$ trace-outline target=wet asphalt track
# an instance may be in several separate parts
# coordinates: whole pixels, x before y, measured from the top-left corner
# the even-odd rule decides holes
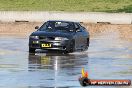
[[[12,36],[6,37],[8,36],[0,37],[0,88],[79,88],[81,87],[78,81],[78,79],[81,75],[81,70],[83,66],[89,73],[89,78],[92,79],[128,79],[132,80],[132,41],[130,40],[125,39],[121,39],[116,32],[110,34],[106,32],[104,32],[92,37],[91,37],[89,50],[82,52],[79,51],[77,52],[65,55],[63,54],[54,52],[46,53],[43,51],[37,51],[35,55],[29,55],[28,50],[28,38],[18,37],[10,37]],[[93,86],[95,87],[87,87],[90,88],[107,88],[105,87],[99,87]],[[114,87],[106,87],[109,88],[120,88],[120,87],[116,87],[112,86]],[[130,87],[121,87],[123,88],[132,88],[132,86]]]

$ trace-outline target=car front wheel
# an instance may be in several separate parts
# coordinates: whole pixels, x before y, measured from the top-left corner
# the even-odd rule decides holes
[[[30,48],[29,46],[29,53],[35,53],[35,49],[34,48]]]
[[[70,48],[69,53],[71,53],[75,51],[75,41],[73,39],[70,44]]]

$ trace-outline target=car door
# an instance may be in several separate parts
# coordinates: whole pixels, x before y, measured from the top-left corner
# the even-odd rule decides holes
[[[78,50],[82,48],[83,44],[83,40],[84,42],[83,37],[83,32],[80,26],[76,23],[75,22],[75,27],[76,31],[75,29],[76,34],[75,38],[76,36],[75,41],[75,46],[77,50],[78,48]]]
[[[87,31],[86,32],[86,28],[85,28],[79,24],[77,25],[79,25],[82,32],[81,31],[82,35],[82,47],[86,48],[88,41],[89,35]]]

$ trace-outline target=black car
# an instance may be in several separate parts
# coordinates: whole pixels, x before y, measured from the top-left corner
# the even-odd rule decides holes
[[[50,50],[57,50],[68,53],[73,52],[77,50],[87,50],[89,46],[89,34],[86,29],[87,28],[85,28],[78,22],[65,21],[61,21],[51,20],[52,21],[48,21],[43,24],[40,28],[37,26],[34,28],[38,30],[34,32],[29,36],[29,52],[31,53],[35,53],[36,48],[37,49]]]

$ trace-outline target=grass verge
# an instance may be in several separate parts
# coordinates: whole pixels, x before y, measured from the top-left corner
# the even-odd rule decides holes
[[[0,3],[0,10],[3,11],[63,11],[74,12],[72,11],[81,12],[85,12],[83,11],[90,12],[122,12],[131,13],[132,11],[132,1],[130,0],[1,0]]]

